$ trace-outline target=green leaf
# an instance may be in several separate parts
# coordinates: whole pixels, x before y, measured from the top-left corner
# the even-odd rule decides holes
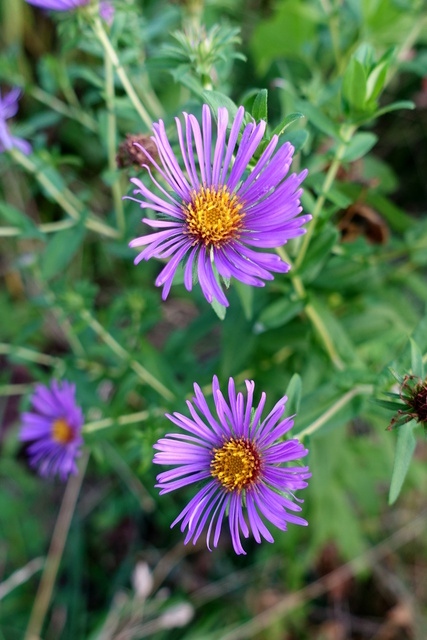
[[[323,133],[336,139],[337,141],[340,140],[339,132],[337,126],[316,106],[304,100],[298,100],[295,104],[296,108],[303,113],[314,127]]]
[[[253,314],[253,308],[254,288],[238,280],[234,280],[234,285],[240,300],[244,313],[245,317],[248,321],[252,320]]]
[[[219,303],[216,299],[217,298],[213,298],[211,305],[212,308],[220,320],[224,320],[226,314],[226,310],[227,308]]]
[[[367,95],[367,81],[365,68],[361,62],[356,58],[352,57],[349,62],[344,74],[342,88],[342,94],[344,102],[348,107],[350,112],[354,111],[359,112],[363,110],[365,106]]]
[[[278,5],[272,17],[259,20],[252,37],[251,47],[254,61],[263,74],[275,59],[284,56],[289,56],[293,58],[306,58],[304,51],[309,43],[314,42],[318,22],[321,18],[320,11],[314,6],[307,3],[302,3],[297,0],[282,0]]]
[[[263,310],[253,328],[254,333],[259,334],[271,329],[283,326],[299,314],[304,308],[303,302],[300,300],[293,301],[288,298],[282,298],[272,303]]]
[[[286,395],[288,398],[286,405],[286,411],[287,417],[298,413],[301,398],[302,388],[302,383],[301,378],[299,374],[295,373],[292,377],[290,381],[286,390]]]
[[[19,210],[11,205],[4,202],[0,202],[0,216],[6,220],[10,224],[19,228],[22,233],[21,237],[30,238],[38,238],[42,239],[46,236],[40,231],[32,220]]]
[[[381,92],[384,86],[390,62],[386,60],[376,65],[369,75],[367,79],[367,85],[366,90],[367,96],[367,100],[371,101],[376,99]]]
[[[303,129],[298,130],[287,133],[285,137],[286,141],[290,142],[295,149],[294,154],[298,153],[300,151],[307,141],[309,136],[307,130]]]
[[[373,398],[372,401],[373,402],[378,405],[388,410],[395,412],[404,408],[405,408],[405,405],[400,402],[395,402]]]
[[[229,115],[229,125],[230,127],[237,113],[238,107],[229,97],[222,93],[217,91],[211,90],[204,90],[202,93],[202,97],[206,103],[210,106],[213,112],[215,119],[217,119],[217,113],[219,107],[226,107],[228,111]]]
[[[372,117],[376,118],[393,111],[401,109],[407,109],[411,110],[415,109],[415,103],[411,101],[405,100],[400,100],[402,101],[397,101],[386,106],[382,108],[375,112],[375,113]]]
[[[378,140],[378,136],[369,132],[359,132],[352,138],[347,147],[343,159],[345,161],[352,162],[364,156],[371,150]]]
[[[63,271],[71,261],[83,242],[86,232],[83,219],[73,228],[57,232],[49,241],[43,256],[41,266],[41,272],[44,279],[48,280]]]
[[[410,337],[411,351],[411,367],[413,375],[417,376],[423,381],[425,377],[425,373],[423,361],[423,356],[421,351],[419,347],[415,341]]]
[[[266,89],[262,89],[255,98],[252,109],[252,115],[256,122],[263,120],[267,122],[268,116],[268,105],[267,107],[268,99],[268,93]]]
[[[416,425],[415,421],[412,420],[406,424],[401,425],[398,430],[396,449],[389,494],[389,506],[395,502],[399,495],[409,468],[410,463],[416,446],[416,441],[413,430]]]
[[[337,228],[329,224],[314,238],[310,246],[310,249],[305,256],[303,262],[298,271],[304,282],[310,282],[317,276],[329,258],[331,251],[337,241],[339,236],[339,232]]]
[[[288,127],[292,124],[300,119],[305,117],[304,114],[297,112],[290,114],[283,119],[278,126],[274,129],[272,133],[272,137],[275,135],[281,136]]]

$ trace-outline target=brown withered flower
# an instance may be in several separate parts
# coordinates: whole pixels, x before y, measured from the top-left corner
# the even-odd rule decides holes
[[[156,160],[158,157],[157,147],[149,135],[143,134],[130,134],[128,133],[125,140],[119,145],[116,160],[118,168],[125,168],[133,165],[139,167],[144,164],[150,165],[149,159],[141,148],[141,147],[145,148],[152,158]]]
[[[386,244],[389,238],[389,229],[384,219],[373,209],[367,205],[356,202],[348,207],[346,210],[342,212],[337,226],[341,233],[341,238],[342,242],[351,242],[363,235],[371,244]]]

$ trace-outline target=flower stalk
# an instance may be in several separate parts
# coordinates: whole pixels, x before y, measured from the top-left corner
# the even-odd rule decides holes
[[[25,640],[40,640],[40,636],[51,599],[53,590],[68,534],[71,522],[85,473],[89,457],[89,453],[85,452],[82,458],[78,475],[69,477],[64,496],[54,530],[44,569],[34,603],[25,636]]]
[[[148,128],[151,128],[152,120],[137,94],[124,68],[121,64],[117,54],[106,33],[99,17],[95,17],[92,23],[92,26],[94,33],[101,43],[104,49],[106,56],[108,56],[116,72],[120,79],[125,90],[135,109]]]

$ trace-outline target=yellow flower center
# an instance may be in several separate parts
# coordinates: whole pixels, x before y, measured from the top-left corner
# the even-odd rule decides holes
[[[239,492],[243,489],[255,483],[259,475],[261,468],[261,458],[251,442],[243,437],[239,439],[232,439],[227,442],[219,449],[214,449],[214,457],[211,463],[210,468],[211,475],[219,480],[227,490],[232,491],[236,490]]]
[[[193,244],[202,243],[206,246],[213,246],[218,247],[233,239],[238,238],[243,225],[243,219],[245,214],[241,212],[243,205],[236,195],[231,195],[226,187],[221,187],[217,190],[213,187],[201,187],[198,192],[194,191],[188,204],[182,205],[186,217],[187,229],[186,233],[194,238]]]
[[[72,429],[64,418],[59,418],[54,421],[52,427],[52,437],[54,441],[60,444],[67,444],[71,442],[74,438],[74,433]]]

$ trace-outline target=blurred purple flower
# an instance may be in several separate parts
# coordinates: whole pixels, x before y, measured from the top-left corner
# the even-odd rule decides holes
[[[13,88],[3,99],[0,91],[0,153],[5,151],[14,147],[18,149],[22,152],[27,155],[31,153],[32,149],[31,145],[25,140],[11,135],[7,124],[7,120],[13,117],[18,112],[18,100],[21,94],[21,90],[18,88]]]
[[[294,492],[307,486],[307,480],[311,475],[307,466],[281,466],[305,456],[309,451],[296,439],[282,441],[283,435],[293,427],[292,417],[282,419],[287,398],[282,397],[266,418],[260,422],[266,396],[263,392],[259,405],[252,409],[254,381],[246,381],[247,394],[246,407],[242,392],[236,395],[234,381],[230,378],[228,387],[229,403],[219,389],[218,379],[214,375],[212,388],[217,417],[212,416],[200,387],[194,383],[195,396],[193,400],[196,409],[187,401],[191,419],[178,413],[166,417],[187,433],[168,434],[153,447],[159,451],[152,461],[157,464],[172,465],[174,469],[160,473],[157,477],[161,495],[193,483],[204,483],[171,526],[182,520],[181,531],[188,527],[185,544],[192,540],[196,543],[208,520],[207,545],[210,551],[210,539],[213,532],[213,546],[217,547],[224,516],[228,517],[233,547],[236,554],[245,554],[240,539],[240,531],[246,539],[251,531],[258,544],[262,537],[269,542],[275,541],[264,523],[263,518],[282,530],[287,530],[287,523],[307,525],[305,520],[288,512],[302,510],[293,500],[304,502],[295,498]],[[243,507],[246,507],[247,519],[243,516]]]
[[[27,412],[22,414],[22,424],[19,436],[20,441],[31,442],[27,450],[30,465],[38,470],[39,475],[44,477],[58,475],[64,482],[70,473],[77,474],[77,467],[75,461],[80,454],[79,448],[82,444],[81,430],[84,420],[81,408],[75,404],[75,385],[65,381],[61,383],[53,380],[50,386],[38,385],[30,401],[35,412]]]
[[[184,284],[188,291],[192,289],[194,264],[204,296],[210,303],[215,297],[223,306],[228,306],[228,302],[216,278],[213,266],[224,279],[235,278],[249,285],[264,286],[263,280],[273,280],[272,272],[287,272],[290,267],[275,254],[256,251],[252,248],[275,248],[306,232],[301,226],[311,219],[311,215],[299,216],[302,190],[299,186],[307,174],[306,170],[285,179],[291,164],[294,148],[288,141],[272,156],[278,142],[278,136],[274,135],[250,173],[246,173],[265,132],[265,121],[245,125],[237,150],[236,145],[244,117],[244,107],[239,107],[226,143],[229,114],[225,107],[219,107],[216,141],[212,142],[212,125],[210,108],[203,105],[202,130],[194,115],[183,114],[185,119],[185,135],[178,117],[176,123],[181,154],[186,173],[182,169],[169,143],[163,121],[153,125],[154,137],[162,164],[162,169],[144,148],[143,151],[173,192],[166,191],[156,180],[145,164],[152,181],[164,196],[157,196],[137,178],[130,179],[137,187],[133,194],[142,194],[144,199],[130,198],[140,203],[141,208],[159,212],[161,218],[155,221],[144,217],[143,222],[151,227],[160,228],[159,232],[137,238],[130,242],[131,247],[148,246],[135,258],[135,263],[155,257],[162,259],[173,256],[156,279],[156,286],[163,286],[163,300],[167,297],[179,264],[185,261]]]
[[[110,26],[111,26],[113,21],[115,10],[112,3],[107,0],[100,2],[100,15],[103,20]]]
[[[90,0],[26,0],[26,2],[34,6],[46,9],[60,11],[68,11],[74,9],[79,6],[83,6],[89,4]]]
[[[72,10],[80,6],[84,6],[90,3],[92,0],[26,0],[26,2],[34,6],[48,10],[67,11]],[[112,25],[115,10],[112,3],[108,0],[102,0],[100,3],[100,17],[110,26]]]

